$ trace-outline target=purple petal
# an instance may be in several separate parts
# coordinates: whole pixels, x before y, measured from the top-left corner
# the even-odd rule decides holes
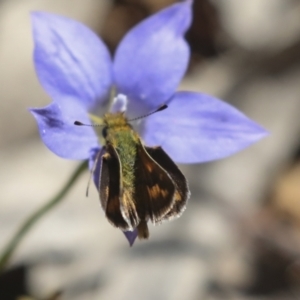
[[[189,58],[189,48],[183,36],[190,24],[191,20],[191,1],[183,1],[183,2],[175,4],[159,12],[142,22],[131,30],[124,38],[121,42],[116,52],[114,66],[114,78],[119,92],[127,96],[130,100],[129,107],[129,114],[135,116],[149,110],[156,108],[170,98],[175,91],[183,76],[186,70]]]
[[[69,159],[85,159],[89,158],[91,149],[94,148],[99,147],[98,143],[98,139],[92,127],[84,126],[78,126],[74,125],[74,121],[78,120],[84,123],[90,124],[90,121],[84,108],[75,101],[70,105],[64,105],[53,102],[47,107],[36,109],[30,109],[38,124],[40,135],[45,145],[58,156]]]
[[[90,149],[89,167],[89,169],[91,172],[93,169],[95,173],[96,171],[96,169],[101,168],[101,163],[99,163],[100,159],[101,156],[105,153],[104,150],[105,152],[104,148],[96,147],[97,148]],[[103,153],[99,153],[102,151],[103,151]],[[95,167],[95,163],[97,163],[97,164]],[[99,156],[100,154],[100,157]]]
[[[132,230],[134,231],[127,231],[123,232],[128,241],[130,246],[132,246],[133,245],[136,238],[138,234],[137,231],[137,229]]]
[[[166,152],[177,162],[182,163],[197,163],[220,159],[235,153],[256,142],[268,134],[264,129],[233,107],[211,96],[199,93],[185,92],[180,92],[175,94],[174,98],[170,103],[168,109],[150,116],[145,119],[145,130],[143,135],[146,145],[161,145]]]
[[[34,61],[37,74],[42,85],[51,97],[56,101],[67,98],[76,99],[81,102],[89,109],[100,105],[107,95],[111,86],[112,76],[111,58],[106,47],[100,39],[89,29],[85,26],[73,20],[52,14],[40,12],[36,12],[32,14],[33,33],[35,46],[34,53]]]
[[[101,168],[102,161],[102,157],[105,153],[106,152],[105,147],[100,148],[98,147],[95,148],[90,150],[89,169],[93,174],[92,174],[95,186],[96,186],[97,190],[99,190],[99,189],[100,183],[99,185]]]

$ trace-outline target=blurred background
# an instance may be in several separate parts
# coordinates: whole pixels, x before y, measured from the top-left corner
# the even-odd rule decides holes
[[[104,218],[95,188],[91,186],[89,198],[84,197],[89,175],[87,171],[61,204],[40,221],[20,245],[5,272],[0,277],[0,300],[12,300],[23,294],[39,299],[92,299],[221,300],[300,299],[300,0],[194,0],[194,22],[187,35],[192,51],[189,69],[179,89],[205,92],[228,101],[271,132],[270,136],[249,148],[229,158],[210,163],[180,167],[188,178],[192,194],[187,209],[180,219],[156,227],[150,226],[150,240],[137,241],[131,249],[122,233],[112,227]],[[51,153],[40,140],[34,119],[28,112],[28,107],[42,107],[51,101],[40,86],[35,74],[32,59],[33,46],[29,12],[35,10],[49,11],[71,17],[88,25],[103,38],[113,53],[122,36],[139,21],[175,1],[169,0],[0,0],[0,251],[4,247],[24,219],[57,192],[64,184],[76,166],[76,162],[63,160]]]

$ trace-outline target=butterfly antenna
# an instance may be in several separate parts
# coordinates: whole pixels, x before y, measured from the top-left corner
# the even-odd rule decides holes
[[[89,176],[88,182],[86,190],[86,197],[88,197],[90,184],[92,177],[96,169],[97,164],[100,156],[101,151],[99,151],[97,155]],[[105,126],[102,124],[95,124],[97,123],[90,124],[86,124],[79,121],[75,121],[74,124],[74,125],[81,126],[85,126],[96,127]]]
[[[90,172],[90,174],[87,185],[86,192],[86,197],[88,197],[90,184],[92,177],[96,169],[97,164],[99,160],[101,152],[101,149],[97,154],[97,155],[92,168]]]
[[[133,121],[141,119],[149,116],[157,112],[164,110],[168,107],[166,104],[161,105],[159,108],[156,109],[156,110],[144,115],[138,117],[133,119],[127,120],[129,121]]]
[[[105,126],[102,124],[95,124],[97,123],[90,124],[86,124],[79,121],[75,121],[74,124],[74,125],[81,126],[87,126],[96,127]]]

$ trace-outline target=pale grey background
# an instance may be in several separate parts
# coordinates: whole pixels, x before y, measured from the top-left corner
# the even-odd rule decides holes
[[[24,241],[11,262],[11,266],[25,262],[31,265],[29,282],[33,295],[43,297],[54,290],[63,288],[65,292],[63,299],[159,299],[165,300],[186,299],[252,299],[239,292],[239,288],[251,281],[252,271],[252,236],[265,234],[256,220],[262,202],[280,171],[290,160],[300,141],[300,84],[299,45],[295,52],[284,52],[300,41],[300,0],[214,0],[220,13],[223,35],[231,42],[229,50],[215,59],[206,61],[195,68],[184,80],[179,88],[205,92],[227,100],[272,133],[268,138],[232,157],[217,162],[194,166],[181,166],[190,183],[192,197],[187,209],[180,219],[150,229],[151,236],[149,241],[137,241],[131,249],[120,232],[112,227],[105,219],[101,210],[95,188],[91,186],[89,198],[85,198],[85,190],[89,174],[83,176],[63,203],[42,220]],[[26,108],[46,105],[50,100],[40,86],[35,75],[32,60],[32,39],[29,12],[33,10],[43,10],[58,13],[81,21],[99,31],[110,4],[108,0],[46,0],[42,1],[26,0],[9,0],[0,2],[0,199],[0,250],[25,218],[50,197],[61,187],[77,163],[60,159],[45,148],[38,136],[36,125]],[[217,282],[223,289],[220,294],[212,291],[211,286]],[[295,238],[293,246],[298,252],[299,242]],[[282,299],[278,296],[260,299]],[[280,64],[282,57],[288,61]],[[271,69],[277,66],[276,73]]]

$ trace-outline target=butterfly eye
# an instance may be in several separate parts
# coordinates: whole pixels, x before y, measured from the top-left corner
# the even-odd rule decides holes
[[[107,136],[107,127],[104,127],[102,130],[102,134],[103,138],[106,138]]]

